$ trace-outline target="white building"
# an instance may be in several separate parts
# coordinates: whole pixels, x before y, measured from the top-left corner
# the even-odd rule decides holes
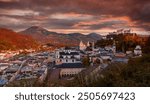
[[[104,50],[107,51],[108,51],[111,52],[109,51],[113,52],[114,55],[116,52],[116,47],[115,40],[113,44],[114,45],[111,45],[105,46]]]
[[[81,59],[80,53],[76,50],[68,49],[60,49],[62,50],[57,50],[55,56],[56,57],[55,60],[56,66],[59,70],[60,68],[60,77],[71,76],[73,76],[81,72],[84,68],[82,64]]]
[[[138,56],[142,56],[142,49],[140,45],[139,46],[138,44],[134,50],[134,55]]]
[[[63,49],[65,50],[56,50],[55,55],[55,61],[56,65],[59,65],[65,63],[81,63],[81,58],[79,52],[75,50],[67,49]]]
[[[119,31],[118,29],[116,33],[119,34],[130,34],[131,33],[131,29],[119,29]]]
[[[62,64],[59,66],[60,70],[60,77],[68,77],[66,76],[71,77],[78,74],[83,70],[85,69],[81,63],[64,63],[66,64]]]
[[[3,60],[5,55],[5,53],[0,53],[0,60]]]
[[[104,60],[112,60],[111,54],[110,56],[108,53],[100,53],[100,58],[102,58]]]

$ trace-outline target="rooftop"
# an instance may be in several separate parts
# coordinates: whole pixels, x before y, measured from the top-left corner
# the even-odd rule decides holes
[[[69,52],[71,53],[67,52],[60,52],[60,55],[79,55],[79,53],[77,52]]]
[[[84,68],[83,64],[81,63],[64,63],[55,67],[62,68]]]
[[[119,62],[124,63],[128,63],[128,60],[130,59],[126,58],[116,57],[113,59],[113,62]]]
[[[0,85],[4,85],[8,82],[7,81],[6,79],[0,79]]]

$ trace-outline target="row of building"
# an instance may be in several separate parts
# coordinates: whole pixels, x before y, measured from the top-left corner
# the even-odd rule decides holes
[[[110,46],[106,46],[103,48],[99,47],[95,48],[94,43],[92,43],[92,47],[88,41],[87,45],[85,44],[81,41],[79,45],[79,47],[71,48],[62,48],[55,50],[55,59],[52,61],[55,61],[55,64],[54,69],[59,69],[60,71],[60,77],[67,76],[72,76],[76,75],[82,71],[82,70],[86,70],[86,69],[82,62],[85,57],[88,57],[89,59],[90,64],[92,65],[98,61],[101,62],[98,64],[107,64],[115,62],[128,63],[129,57],[140,56],[142,55],[142,50],[140,46],[138,44],[135,48],[134,52],[130,51],[127,51],[127,53],[119,52],[116,51],[116,46],[114,41],[114,44]],[[86,50],[87,47],[91,47],[92,50]]]
[[[98,64],[99,66],[103,66],[104,68],[111,63],[119,62],[124,63],[128,63],[129,57],[142,56],[142,50],[140,46],[138,44],[135,48],[133,52],[132,51],[128,51],[125,53],[116,51],[116,46],[115,42],[111,45],[103,47],[105,48],[99,47],[95,48],[94,43],[87,42],[89,43],[85,44],[81,41],[79,45],[79,47],[61,48],[54,50],[56,51],[50,52],[44,52],[38,53],[36,52],[32,52],[24,56],[20,56],[16,58],[9,60],[6,61],[8,62],[1,62],[0,65],[0,85],[4,85],[14,81],[16,80],[29,79],[36,78],[34,79],[39,79],[43,81],[46,76],[49,69],[52,70],[59,70],[59,72],[58,76],[61,78],[67,77],[71,77],[75,76],[84,70],[85,71],[87,69],[83,62],[84,59],[87,58],[90,65],[90,66],[94,66],[94,64]],[[49,66],[48,63],[53,63],[53,66]],[[88,49],[86,48],[90,48],[90,50]]]
[[[21,56],[13,58],[10,58],[12,59],[6,61],[2,61],[0,64],[0,86],[3,86],[13,82],[17,80],[30,79],[38,79],[42,81],[43,81],[45,77],[47,74],[48,69],[47,68],[48,57],[49,53],[42,52],[40,53],[33,53],[26,55]]]

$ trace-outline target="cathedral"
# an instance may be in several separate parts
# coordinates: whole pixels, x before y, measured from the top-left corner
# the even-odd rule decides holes
[[[83,51],[88,47],[81,41],[80,41],[79,48],[79,49]],[[88,45],[88,44],[87,43],[87,45]]]

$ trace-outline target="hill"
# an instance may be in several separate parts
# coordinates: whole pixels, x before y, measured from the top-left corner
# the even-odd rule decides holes
[[[8,29],[2,28],[0,28],[0,50],[7,50],[12,49],[10,50],[23,49],[36,48],[37,46],[37,44],[35,40],[30,36],[20,34]]]
[[[88,34],[90,35],[86,35],[79,33],[74,33],[66,34],[54,32],[49,31],[41,27],[35,26],[33,26],[23,31],[19,32],[19,33],[32,36],[34,39],[43,44],[45,44],[49,43],[55,45],[76,45],[74,46],[78,45],[81,40],[84,42],[92,41],[96,41],[101,39],[101,35],[94,33]]]

